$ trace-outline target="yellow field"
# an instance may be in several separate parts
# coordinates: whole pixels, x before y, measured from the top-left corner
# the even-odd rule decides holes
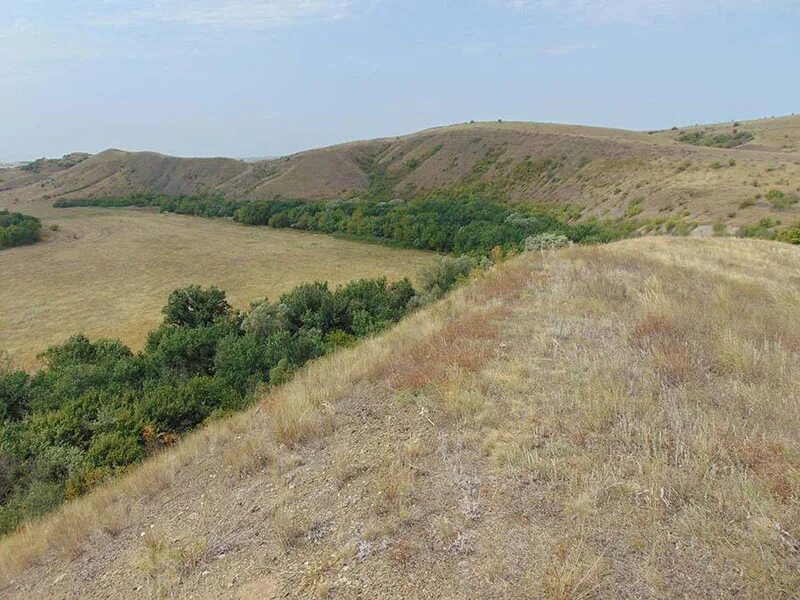
[[[225,290],[233,306],[244,308],[253,300],[266,296],[272,299],[302,282],[324,280],[336,284],[363,277],[386,276],[391,279],[412,276],[432,258],[431,254],[338,240],[327,236],[283,230],[244,227],[225,221],[161,214],[155,212],[90,209],[61,210],[26,206],[22,211],[42,215],[46,233],[44,243],[5,250],[0,255],[0,350],[8,351],[18,367],[33,367],[37,353],[79,331],[91,337],[117,337],[137,349],[144,343],[147,333],[161,322],[160,310],[172,289],[192,283],[217,286]],[[49,231],[50,225],[58,225],[58,231]]]

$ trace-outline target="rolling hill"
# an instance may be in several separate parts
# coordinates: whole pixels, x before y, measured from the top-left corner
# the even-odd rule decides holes
[[[581,208],[583,217],[616,217],[633,213],[644,218],[675,217],[706,225],[721,221],[730,225],[753,224],[766,217],[789,221],[800,217],[800,206],[776,207],[766,199],[772,189],[791,195],[800,191],[800,116],[651,132],[640,132],[576,126],[523,123],[472,123],[432,129],[406,136],[350,143],[303,152],[281,158],[252,162],[222,158],[177,158],[149,152],[106,151],[93,156],[71,155],[81,160],[38,161],[37,170],[7,169],[0,173],[0,204],[35,211],[44,199],[113,196],[142,192],[169,194],[218,194],[237,199],[305,198],[314,200],[365,195],[378,183],[392,196],[406,197],[421,192],[455,187],[487,190],[505,201],[533,203],[567,203]],[[738,146],[716,147],[702,144],[728,145],[727,138]]]
[[[498,267],[379,336],[315,362],[248,412],[213,424],[101,488],[0,543],[0,595],[7,598],[101,598],[113,596],[223,598],[333,597],[486,598],[795,598],[800,585],[800,408],[796,391],[800,376],[800,327],[794,315],[800,298],[800,250],[794,246],[754,240],[651,237],[598,246],[522,255]]]

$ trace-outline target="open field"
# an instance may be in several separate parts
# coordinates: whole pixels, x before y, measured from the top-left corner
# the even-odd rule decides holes
[[[294,379],[247,412],[212,425],[0,545],[0,596],[106,598],[127,590],[145,597],[261,598],[303,597],[570,598],[796,598],[800,583],[800,322],[794,316],[800,300],[800,248],[775,243],[728,239],[643,238],[600,247],[579,247],[517,258],[405,320],[385,334],[310,364]]]
[[[36,354],[80,331],[91,337],[119,338],[136,349],[142,345],[148,332],[162,321],[160,311],[172,289],[193,283],[218,286],[226,291],[233,306],[246,307],[251,301],[266,296],[272,299],[303,282],[324,280],[336,285],[356,278],[386,276],[390,279],[412,276],[433,257],[429,254],[339,240],[326,236],[291,231],[239,226],[229,222],[142,211],[119,211],[88,209],[57,210],[41,205],[26,207],[28,212],[43,217],[45,241],[34,245],[6,250],[0,253],[0,349],[6,350],[20,367],[32,367]],[[58,225],[58,231],[49,231],[50,225]]]

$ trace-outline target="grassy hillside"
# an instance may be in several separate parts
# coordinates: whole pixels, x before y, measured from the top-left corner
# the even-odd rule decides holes
[[[786,276],[800,270],[800,250],[788,245],[745,240],[650,238],[520,257],[402,322],[389,332],[314,363],[252,410],[201,431],[122,478],[0,545],[0,596],[104,598],[124,590],[147,597],[270,598],[289,597],[542,597],[546,598],[671,597],[796,597],[800,574],[800,408],[797,397],[800,328],[793,316],[800,297],[798,282]]]
[[[690,223],[711,225],[719,221],[732,225],[753,224],[768,216],[788,222],[800,218],[800,205],[777,207],[766,198],[772,189],[791,195],[800,192],[800,117],[793,117],[654,132],[637,132],[587,127],[528,123],[475,123],[433,129],[406,136],[344,144],[253,163],[228,159],[185,159],[154,154],[110,150],[83,160],[66,169],[48,163],[41,173],[24,173],[16,169],[0,175],[0,202],[19,203],[34,199],[120,196],[140,192],[175,194],[217,193],[237,199],[377,197],[390,200],[436,189],[472,189],[506,201],[536,203],[568,203],[582,208],[584,217],[620,217],[631,213],[654,220],[680,218]],[[719,136],[737,137],[732,148],[702,145]]]
[[[234,306],[240,309],[265,296],[272,299],[305,281],[324,280],[334,285],[361,277],[388,276],[391,280],[413,275],[433,258],[426,253],[367,245],[299,232],[246,228],[222,221],[203,220],[143,211],[118,212],[94,209],[59,211],[40,204],[33,211],[45,221],[45,242],[31,246],[5,250],[0,265],[0,351],[7,351],[19,367],[32,367],[38,353],[80,331],[93,338],[102,337],[119,338],[137,350],[141,348],[147,335],[161,320],[160,310],[167,296],[174,288],[194,283],[219,286],[227,291]]]

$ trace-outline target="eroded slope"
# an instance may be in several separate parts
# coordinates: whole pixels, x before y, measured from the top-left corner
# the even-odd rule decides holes
[[[344,144],[253,163],[229,159],[192,159],[110,150],[91,157],[66,170],[51,170],[23,177],[15,170],[5,170],[0,187],[0,205],[25,207],[26,201],[51,202],[53,198],[117,196],[141,192],[172,194],[218,193],[236,199],[373,197],[376,187],[388,190],[387,199],[434,190],[478,190],[506,201],[533,203],[566,203],[583,208],[583,218],[633,216],[654,219],[678,218],[707,225],[721,220],[731,225],[752,224],[765,217],[793,220],[800,217],[800,204],[776,207],[766,199],[771,189],[795,196],[800,190],[800,155],[797,146],[800,116],[780,119],[744,122],[738,127],[754,134],[754,140],[733,148],[705,147],[679,142],[680,133],[695,132],[695,128],[649,133],[587,127],[528,123],[477,123],[432,129],[406,136]],[[697,128],[708,135],[729,132],[733,124]]]

